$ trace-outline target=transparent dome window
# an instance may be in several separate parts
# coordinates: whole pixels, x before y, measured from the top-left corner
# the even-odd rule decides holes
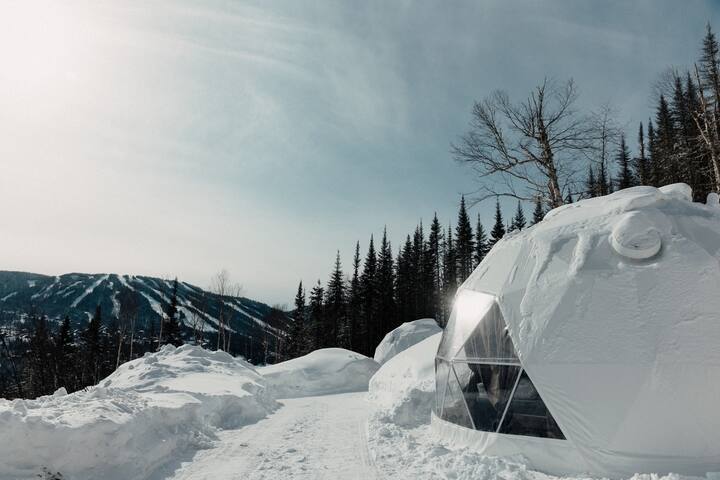
[[[443,334],[436,360],[436,414],[442,419],[468,428],[499,433],[561,439],[565,438],[521,364],[499,307],[494,296],[479,292],[464,290],[458,294],[450,319]]]

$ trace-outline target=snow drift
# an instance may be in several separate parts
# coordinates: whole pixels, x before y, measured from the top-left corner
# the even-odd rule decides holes
[[[328,348],[314,351],[304,356],[269,366],[262,367],[258,370],[264,377],[273,390],[277,398],[293,398],[307,396],[364,391],[368,389],[369,380],[379,367],[375,361],[358,353],[339,348]]]
[[[399,353],[414,345],[428,337],[442,331],[434,319],[426,318],[404,323],[387,334],[376,348],[374,356],[375,361],[382,365]]]
[[[94,388],[67,395],[61,390],[54,395],[31,400],[0,400],[0,478],[36,478],[42,467],[75,480],[93,479],[116,480],[145,479],[160,470],[173,468],[168,462],[179,462],[192,451],[208,446],[213,439],[216,428],[230,428],[258,421],[279,406],[271,396],[262,377],[248,363],[223,352],[212,352],[187,345],[178,348],[166,346],[158,352],[125,364]]]
[[[399,353],[384,364],[372,378],[369,387],[369,398],[376,406],[378,415],[383,421],[391,422],[404,427],[414,427],[425,423],[429,423],[435,394],[435,379],[434,358],[442,333],[436,333]]]

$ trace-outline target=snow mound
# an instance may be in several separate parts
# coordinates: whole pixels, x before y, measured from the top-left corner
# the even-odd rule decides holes
[[[369,398],[377,408],[377,416],[384,421],[392,423],[405,427],[412,427],[429,423],[435,395],[435,375],[434,360],[441,337],[441,333],[437,333],[401,352],[382,366],[370,381],[369,390]]]
[[[177,348],[168,345],[158,352],[127,363],[95,387],[68,395],[61,389],[53,395],[31,400],[0,401],[0,478],[36,478],[43,468],[75,480],[93,479],[114,480],[145,479],[160,471],[172,471],[194,450],[210,446],[215,437],[216,429],[236,427],[257,421],[279,406],[270,395],[263,379],[250,365],[223,352],[212,352],[188,345]]]
[[[375,361],[358,353],[339,348],[328,348],[314,351],[304,356],[270,366],[262,367],[258,370],[272,387],[277,398],[289,398],[363,391],[367,390],[369,380],[379,367]]]
[[[430,336],[442,331],[434,319],[427,318],[404,323],[387,334],[376,348],[374,356],[375,361],[382,365],[399,353],[414,345]]]

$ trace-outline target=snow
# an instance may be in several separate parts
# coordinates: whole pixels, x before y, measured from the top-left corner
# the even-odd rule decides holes
[[[74,308],[88,295],[94,291],[94,289],[98,287],[101,283],[109,278],[109,275],[104,275],[97,280],[89,287],[78,297],[72,302],[71,307]]]
[[[273,389],[278,398],[291,398],[349,392],[366,391],[368,387],[368,382],[379,366],[374,360],[357,353],[339,348],[328,348],[314,351],[304,356],[269,366],[262,367],[258,370]]]
[[[378,476],[369,456],[366,438],[366,422],[369,408],[363,392],[282,400],[282,408],[255,424],[236,430],[219,432],[219,441],[215,448],[199,451],[192,460],[181,467],[167,480],[208,480],[229,479],[262,480],[288,479],[295,480],[340,479],[372,480]]]
[[[260,420],[279,406],[269,392],[263,379],[250,364],[222,352],[212,352],[191,346],[176,348],[167,345],[160,351],[125,364],[96,387],[65,396],[61,390],[54,395],[32,400],[0,401],[0,478],[34,478],[42,467],[61,472],[65,477],[77,480],[102,478],[106,480],[146,479],[160,472],[177,469],[180,460],[198,449],[210,447],[217,437],[218,429],[235,428]]]
[[[226,300],[225,304],[233,309],[238,312],[250,318],[258,325],[264,329],[269,333],[277,337],[277,329],[269,325],[265,322],[253,314],[241,304],[239,299],[234,299],[233,301],[227,302]],[[234,302],[238,302],[237,304]]]
[[[5,301],[11,298],[16,295],[17,295],[17,292],[11,292],[0,299],[0,301],[4,302]]]
[[[441,337],[441,333],[437,333],[408,348],[391,359],[381,367],[371,379],[369,385],[369,398],[374,404],[378,414],[384,421],[394,423],[407,428],[429,423],[431,412],[435,399],[435,376],[434,359]]]
[[[381,343],[377,346],[374,356],[375,361],[382,365],[399,353],[430,336],[438,333],[442,331],[434,319],[427,318],[404,323],[400,326],[386,334]]]

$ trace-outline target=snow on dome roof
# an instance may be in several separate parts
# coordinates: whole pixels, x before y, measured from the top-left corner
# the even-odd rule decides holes
[[[569,442],[581,452],[588,470],[611,476],[627,475],[639,471],[697,473],[720,469],[720,383],[720,272],[720,210],[714,197],[708,205],[691,202],[692,192],[686,184],[676,184],[661,188],[637,187],[555,208],[537,225],[504,237],[460,288],[458,295],[469,290],[494,296],[521,364]]]

